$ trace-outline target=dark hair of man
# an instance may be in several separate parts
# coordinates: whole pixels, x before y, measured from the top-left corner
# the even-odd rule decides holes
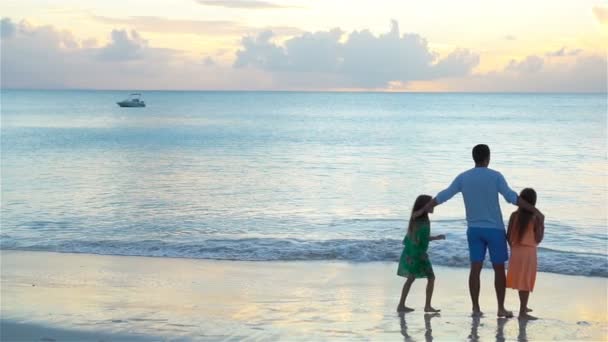
[[[488,146],[484,144],[478,144],[473,148],[472,152],[473,160],[474,160],[476,165],[478,165],[482,164],[487,160],[489,159],[490,154],[490,150]]]

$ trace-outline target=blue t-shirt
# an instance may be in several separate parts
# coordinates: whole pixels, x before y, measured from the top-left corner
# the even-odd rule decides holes
[[[440,204],[448,200],[461,191],[465,203],[467,223],[469,227],[504,229],[504,224],[498,198],[499,192],[504,198],[508,202],[516,205],[518,196],[508,185],[501,173],[486,167],[476,167],[458,175],[449,187],[436,195],[436,201]]]

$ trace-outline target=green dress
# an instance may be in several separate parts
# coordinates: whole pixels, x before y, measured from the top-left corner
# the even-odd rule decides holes
[[[418,228],[414,234],[416,236],[415,240],[407,236],[403,239],[404,248],[400,258],[397,273],[399,276],[408,277],[412,275],[416,278],[424,278],[433,277],[434,273],[427,252],[430,239],[430,222],[417,222]]]

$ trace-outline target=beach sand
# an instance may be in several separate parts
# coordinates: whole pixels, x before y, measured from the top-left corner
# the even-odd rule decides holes
[[[408,303],[417,311],[399,316],[395,311],[403,280],[395,275],[397,263],[299,262],[248,262],[66,254],[41,252],[1,251],[1,341],[49,341],[226,340],[402,340],[471,340],[584,340],[605,341],[608,336],[607,279],[539,273],[536,290],[531,296],[529,305],[540,320],[526,323],[515,319],[496,319],[492,270],[483,271],[481,302],[486,317],[471,319],[466,269],[435,267],[437,278],[433,305],[443,310],[439,316],[423,315],[425,280],[415,281]],[[507,290],[507,307],[516,310],[518,306],[517,291]]]

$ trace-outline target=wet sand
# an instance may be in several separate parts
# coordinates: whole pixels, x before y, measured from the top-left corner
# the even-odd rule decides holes
[[[246,262],[69,254],[38,252],[1,251],[1,341],[38,340],[48,341],[197,340],[243,339],[282,340],[420,340],[424,339],[451,340],[606,340],[608,336],[607,279],[539,273],[536,290],[531,296],[529,305],[541,320],[528,322],[496,318],[492,270],[483,271],[481,303],[486,316],[479,319],[471,318],[466,269],[435,267],[437,278],[433,306],[442,309],[441,315],[423,315],[425,280],[414,282],[408,304],[417,310],[400,316],[395,311],[403,279],[395,275],[396,263],[298,262]],[[507,308],[518,309],[517,291],[507,290]]]

